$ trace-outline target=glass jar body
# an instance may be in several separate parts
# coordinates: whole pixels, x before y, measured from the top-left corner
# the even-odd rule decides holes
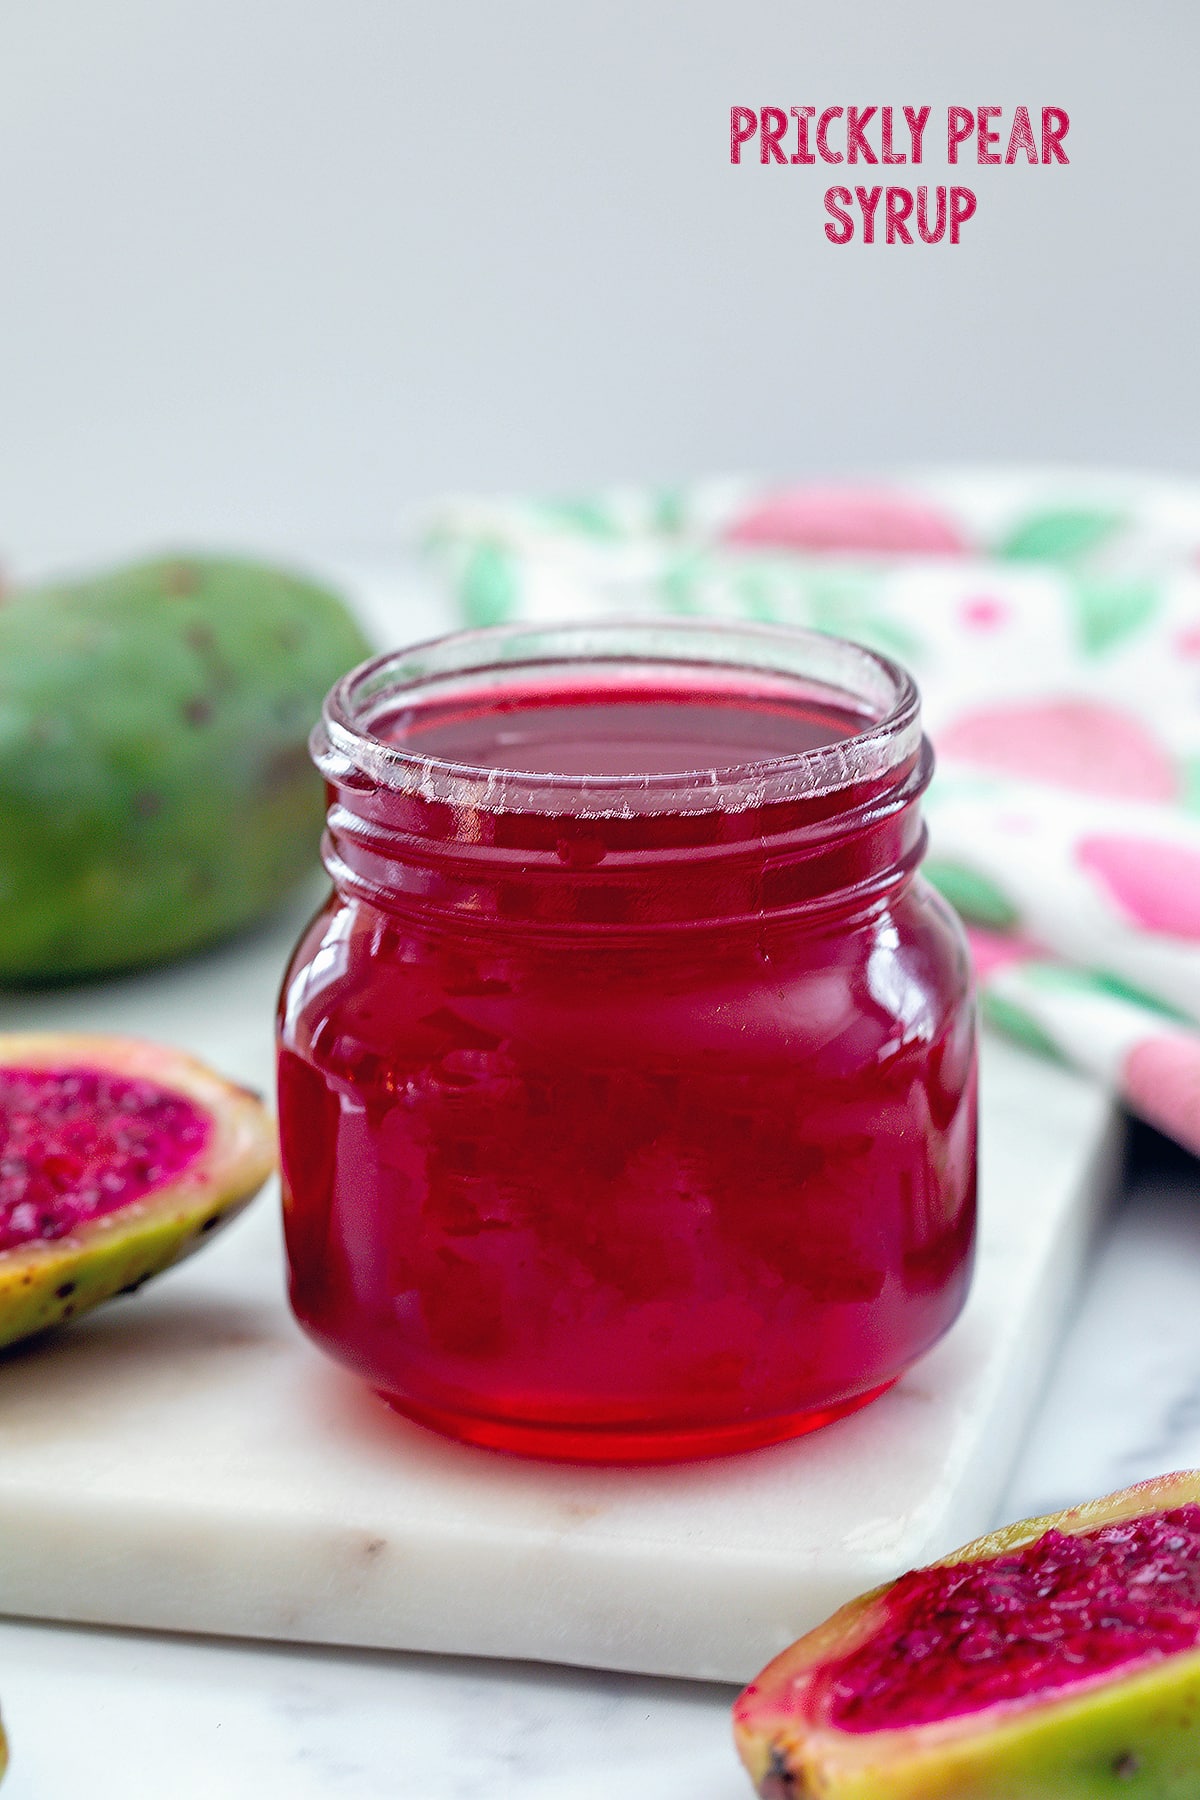
[[[868,904],[627,931],[548,929],[335,893],[301,940],[285,982],[280,1014],[279,1100],[292,1306],[309,1334],[413,1417],[468,1440],[535,1454],[632,1461],[716,1453],[779,1440],[854,1408],[892,1382],[949,1327],[966,1298],[975,1235],[975,1051],[967,958],[958,923],[927,886],[909,874]]]

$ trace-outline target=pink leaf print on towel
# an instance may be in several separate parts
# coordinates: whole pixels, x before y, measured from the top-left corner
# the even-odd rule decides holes
[[[1140,720],[1111,706],[1087,700],[997,703],[962,714],[938,735],[937,748],[944,755],[983,768],[1092,794],[1165,801],[1175,797],[1178,785],[1174,763]]]
[[[1139,1041],[1126,1057],[1121,1085],[1125,1096],[1135,1111],[1192,1151],[1200,1154],[1200,1042],[1190,1036],[1165,1032]]]
[[[1077,847],[1078,862],[1098,879],[1127,918],[1147,931],[1192,940],[1200,939],[1200,853],[1187,847],[1156,840],[1113,835],[1095,835],[1082,838]]]
[[[1018,936],[998,933],[970,923],[967,932],[975,973],[980,981],[985,981],[1000,970],[1035,960],[1040,953],[1034,944]]]
[[[924,503],[886,492],[824,486],[789,489],[768,496],[724,531],[725,540],[732,544],[818,552],[859,550],[878,553],[926,554],[964,554],[970,547],[953,523]]]

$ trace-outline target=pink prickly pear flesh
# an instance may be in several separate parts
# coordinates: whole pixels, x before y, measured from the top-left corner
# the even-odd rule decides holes
[[[772,1662],[736,1702],[734,1722],[738,1750],[762,1800],[1100,1800],[1126,1794],[1148,1800],[1196,1800],[1200,1793],[1200,1472],[1185,1472],[1150,1482],[1052,1517],[1020,1522],[851,1603]]]
[[[275,1165],[275,1129],[262,1100],[181,1052],[143,1041],[105,1036],[50,1034],[0,1034],[0,1348],[74,1317],[119,1293],[130,1291],[211,1239],[257,1192]]]

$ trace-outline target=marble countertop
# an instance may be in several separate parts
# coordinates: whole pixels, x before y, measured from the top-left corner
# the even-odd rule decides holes
[[[737,1800],[750,1792],[733,1755],[727,1723],[733,1688],[502,1663],[397,1654],[321,1651],[13,1622],[0,1625],[0,1696],[14,1751],[3,1800],[55,1800],[74,1791],[109,1800],[169,1794],[176,1800],[307,1800],[344,1795],[366,1800],[607,1800]],[[1077,1310],[1001,1510],[1005,1518],[1048,1510],[1168,1469],[1200,1463],[1200,1168],[1141,1130],[1134,1133],[1124,1194],[1103,1234]]]

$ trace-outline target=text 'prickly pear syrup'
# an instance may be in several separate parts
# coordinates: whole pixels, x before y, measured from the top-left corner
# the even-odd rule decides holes
[[[310,1335],[416,1419],[467,1440],[537,1455],[635,1461],[705,1455],[772,1442],[824,1423],[870,1400],[948,1329],[965,1299],[973,1245],[975,1172],[974,1034],[965,949],[955,920],[915,873],[925,843],[917,805],[930,771],[913,686],[900,670],[856,646],[816,635],[675,624],[497,628],[375,660],[335,688],[313,745],[331,794],[325,855],[336,889],[299,944],[281,996],[279,1097],[292,1303]]]

